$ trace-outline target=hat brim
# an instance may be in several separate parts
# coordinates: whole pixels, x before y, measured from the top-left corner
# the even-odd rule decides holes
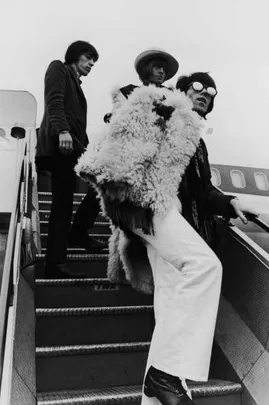
[[[166,52],[161,50],[147,50],[138,55],[135,61],[134,65],[136,70],[138,74],[140,74],[142,66],[144,66],[146,63],[155,58],[159,58],[164,60],[167,62],[168,66],[168,71],[165,80],[169,80],[170,79],[177,73],[179,66],[178,62],[173,56]]]

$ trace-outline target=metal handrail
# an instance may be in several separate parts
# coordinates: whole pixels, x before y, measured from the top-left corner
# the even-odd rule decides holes
[[[257,216],[253,214],[247,214],[245,215],[248,220],[254,223],[260,227],[261,228],[268,233],[269,233],[269,224],[268,224]],[[224,195],[225,194],[219,187],[215,186],[213,187],[222,194]]]
[[[268,233],[269,233],[269,224],[264,221],[257,216],[249,214],[246,215],[247,219],[251,221],[257,225],[261,228]]]
[[[26,203],[25,194],[27,190],[26,186],[28,182],[28,171],[26,167],[26,163],[25,156],[27,155],[28,149],[29,138],[25,138],[24,140],[17,142],[17,149],[18,163],[16,176],[18,176],[16,182],[15,193],[9,227],[5,256],[2,278],[0,293],[0,382],[2,377],[5,344],[8,313],[9,306],[12,305],[12,301],[15,279],[14,281],[13,266],[14,260],[17,261],[15,257],[16,253],[14,249],[15,247],[15,242],[18,237],[17,232],[18,224],[22,222],[26,207]],[[22,142],[24,142],[23,148],[21,150],[22,155],[19,156],[19,150]],[[20,231],[23,227],[19,227]],[[20,255],[18,251],[16,255]],[[19,237],[21,240],[21,233]]]

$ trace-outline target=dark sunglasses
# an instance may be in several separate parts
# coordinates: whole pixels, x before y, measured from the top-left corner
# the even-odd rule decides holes
[[[200,92],[204,90],[205,89],[208,94],[212,97],[215,97],[217,93],[217,90],[213,87],[207,87],[201,83],[199,82],[192,82],[189,87],[192,87],[196,92]]]

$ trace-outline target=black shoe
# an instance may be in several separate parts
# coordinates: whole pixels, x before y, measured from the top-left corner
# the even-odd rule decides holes
[[[155,368],[151,366],[148,371],[146,376],[144,388],[144,393],[149,397],[156,397],[160,401],[162,405],[194,405],[194,402],[190,399],[182,385],[182,384],[179,378],[166,373]]]
[[[84,248],[87,252],[92,253],[96,253],[106,248],[107,244],[96,239],[86,234],[82,233],[74,233],[70,232],[69,237],[69,247],[75,247]]]
[[[58,264],[52,263],[47,263],[45,266],[45,278],[48,279],[57,279],[84,278],[86,277],[85,273],[79,272],[73,272],[68,269],[65,264],[61,263],[56,263]]]

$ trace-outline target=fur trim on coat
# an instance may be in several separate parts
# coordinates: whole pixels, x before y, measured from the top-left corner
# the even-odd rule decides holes
[[[94,137],[90,142],[86,151],[79,160],[76,169],[78,175],[94,184],[99,192],[104,213],[106,214],[104,195],[108,195],[111,201],[129,201],[136,206],[152,210],[154,215],[165,215],[171,207],[173,202],[177,196],[179,186],[185,170],[199,143],[202,123],[198,114],[192,111],[192,103],[184,94],[178,91],[174,93],[165,88],[157,88],[153,86],[144,86],[135,89],[128,99],[124,98],[120,91],[113,91],[113,114],[109,128],[98,137]],[[108,275],[110,279],[117,280],[120,276],[119,263],[122,263],[127,278],[133,286],[145,292],[152,292],[152,273],[144,268],[149,267],[148,260],[142,257],[143,246],[146,257],[146,249],[140,239],[131,237],[118,228],[113,228],[113,233],[109,246],[109,258]],[[169,119],[165,121],[154,111],[155,104],[161,104],[173,107],[174,111]],[[138,246],[141,251],[141,256],[138,252]],[[137,258],[140,262],[137,267]]]

